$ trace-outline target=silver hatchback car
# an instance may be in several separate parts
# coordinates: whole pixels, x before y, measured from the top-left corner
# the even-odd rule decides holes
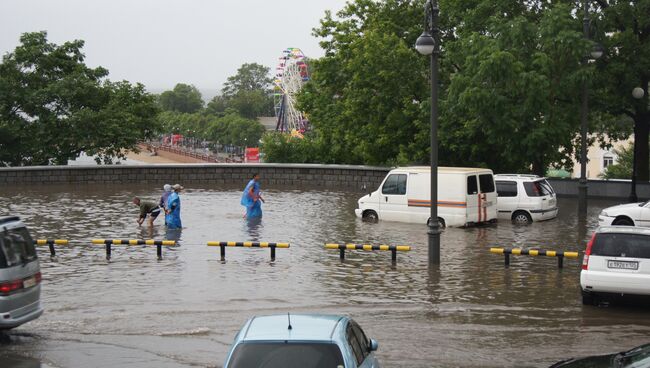
[[[0,217],[0,329],[9,329],[38,318],[43,312],[40,302],[41,280],[40,267],[33,241],[25,225],[15,216]]]

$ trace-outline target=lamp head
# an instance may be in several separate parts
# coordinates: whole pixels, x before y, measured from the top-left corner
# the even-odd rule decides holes
[[[423,55],[430,55],[433,53],[435,46],[435,41],[429,32],[425,31],[418,38],[415,43],[415,47],[418,52]]]
[[[604,48],[600,45],[601,44],[595,43],[590,53],[591,57],[595,60],[601,58],[604,52]]]
[[[640,87],[635,87],[632,92],[632,96],[636,99],[641,99],[643,96],[644,98],[645,91]]]

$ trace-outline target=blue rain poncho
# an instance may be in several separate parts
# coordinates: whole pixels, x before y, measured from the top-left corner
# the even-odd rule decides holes
[[[260,195],[260,187],[259,183],[253,179],[251,179],[243,191],[240,203],[246,208],[246,218],[250,218],[261,217],[262,213]]]
[[[182,228],[182,225],[180,215],[181,207],[180,198],[177,192],[172,192],[169,196],[167,200],[167,207],[170,211],[170,213],[165,215],[165,219],[167,226],[171,229]]]

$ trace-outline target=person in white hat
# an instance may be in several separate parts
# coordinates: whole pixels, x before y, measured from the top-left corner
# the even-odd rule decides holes
[[[167,206],[167,202],[168,198],[172,192],[172,186],[169,184],[164,184],[163,189],[164,190],[159,202],[159,206],[162,210],[166,212]],[[165,226],[166,224],[166,218],[165,220]]]

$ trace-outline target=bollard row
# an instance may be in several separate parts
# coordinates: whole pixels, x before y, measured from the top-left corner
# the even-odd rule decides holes
[[[289,248],[291,244],[287,243],[261,242],[232,242],[211,241],[207,242],[207,246],[220,246],[220,251],[221,261],[225,261],[225,251],[226,247],[235,247],[258,248],[270,248],[271,261],[274,261],[276,256],[276,248]]]
[[[345,251],[348,250],[378,251],[391,251],[391,260],[396,263],[397,257],[397,251],[410,251],[412,247],[404,245],[382,245],[360,244],[343,244],[329,243],[325,245],[325,249],[338,249],[340,253],[340,259],[343,260],[345,259]]]
[[[172,246],[176,245],[176,241],[170,240],[153,240],[131,239],[92,239],[91,244],[100,244],[105,245],[106,255],[107,260],[111,259],[112,245],[155,245],[157,248],[157,255],[159,260],[162,259],[162,246]],[[38,239],[33,242],[37,245],[48,245],[52,257],[56,256],[54,245],[67,245],[69,244],[68,240],[60,239]]]
[[[510,255],[546,256],[549,257],[557,257],[558,261],[558,268],[563,268],[563,262],[564,258],[578,258],[580,252],[572,251],[559,251],[549,250],[533,249],[511,248],[500,248],[494,247],[490,248],[490,252],[494,254],[504,254],[504,266],[509,268],[510,262]]]

